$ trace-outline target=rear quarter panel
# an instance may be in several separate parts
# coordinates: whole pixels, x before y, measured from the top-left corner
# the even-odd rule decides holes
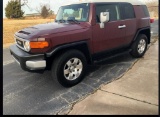
[[[125,20],[126,28],[125,34],[126,32],[125,36],[126,35],[125,37],[126,43],[129,43],[127,44],[131,43],[136,33],[137,29],[138,25],[137,27],[137,22],[136,18],[132,19],[129,19]]]
[[[142,6],[134,6],[135,13],[137,21],[137,29],[143,28],[149,26],[150,26],[150,17],[146,17],[143,11],[143,10]]]

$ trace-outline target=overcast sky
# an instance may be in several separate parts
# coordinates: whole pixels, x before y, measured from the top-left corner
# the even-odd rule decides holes
[[[22,9],[24,12],[25,10],[25,14],[36,13],[38,13],[34,10],[37,6],[38,8],[40,4],[50,4],[51,11],[52,9],[56,14],[57,12],[59,7],[63,4],[67,4],[71,2],[75,2],[80,0],[28,0],[28,6],[33,10],[30,10],[27,6],[23,6]],[[5,8],[8,2],[9,1],[11,0],[3,0],[3,19],[5,16]],[[22,2],[23,4],[23,0],[22,0]]]

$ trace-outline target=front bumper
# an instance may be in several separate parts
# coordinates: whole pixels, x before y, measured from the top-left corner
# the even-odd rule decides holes
[[[12,56],[15,60],[21,67],[22,69],[26,71],[41,70],[46,68],[46,62],[44,54],[30,54],[22,50],[16,46],[16,44],[15,44],[11,46],[10,47],[10,52]]]

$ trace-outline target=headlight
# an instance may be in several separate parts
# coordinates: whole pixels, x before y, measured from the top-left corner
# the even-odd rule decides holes
[[[30,50],[30,42],[29,41],[25,41],[24,44],[24,48],[28,53]]]

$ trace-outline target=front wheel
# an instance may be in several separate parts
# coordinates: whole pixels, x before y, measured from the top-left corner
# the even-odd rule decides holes
[[[147,35],[142,34],[138,35],[138,36],[135,42],[134,41],[131,47],[132,50],[130,54],[134,57],[138,58],[142,57],[145,53],[147,49],[148,41],[147,37],[145,36]]]
[[[56,58],[53,63],[52,68],[52,74],[53,78],[55,78],[62,86],[66,87],[70,87],[75,85],[79,83],[83,78],[86,70],[86,66],[87,64],[86,59],[83,53],[77,50],[72,50],[68,51]]]

